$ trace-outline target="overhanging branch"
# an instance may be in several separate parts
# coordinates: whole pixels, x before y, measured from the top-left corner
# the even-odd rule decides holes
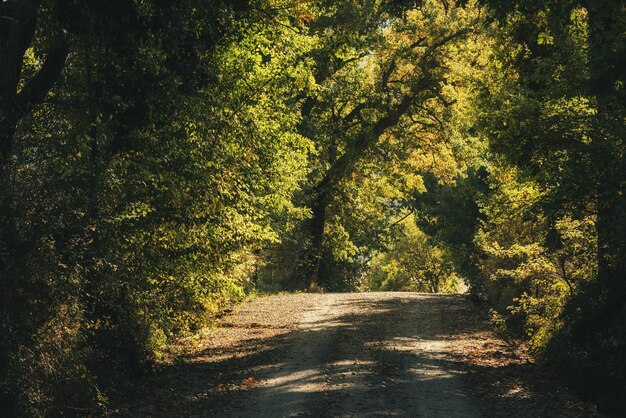
[[[57,45],[53,46],[48,52],[45,62],[40,70],[17,95],[17,111],[18,117],[23,117],[33,107],[43,101],[59,77],[65,65],[66,60],[69,53],[69,45],[64,41],[60,41]]]

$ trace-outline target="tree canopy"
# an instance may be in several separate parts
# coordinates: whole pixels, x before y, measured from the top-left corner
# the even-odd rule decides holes
[[[116,1],[7,0],[0,3],[0,325],[0,402],[12,416],[70,416],[103,413],[123,378],[143,375],[163,356],[168,344],[205,326],[216,315],[256,291],[296,289],[343,291],[384,290],[455,292],[466,289],[504,318],[511,331],[527,339],[535,352],[560,369],[581,392],[608,411],[624,410],[626,383],[625,147],[626,5],[623,0],[579,1],[324,0]]]

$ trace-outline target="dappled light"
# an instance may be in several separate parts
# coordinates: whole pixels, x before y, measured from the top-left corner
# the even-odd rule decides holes
[[[257,416],[265,414],[276,416],[340,416],[347,415],[370,416],[483,416],[491,411],[506,412],[508,417],[525,416],[532,410],[543,416],[558,412],[561,416],[575,416],[582,411],[566,406],[572,399],[555,395],[545,390],[554,384],[549,378],[544,383],[533,365],[524,362],[501,341],[494,337],[484,314],[472,307],[462,295],[432,296],[425,294],[367,293],[360,294],[299,295],[276,297],[255,301],[245,307],[241,315],[232,318],[244,335],[249,331],[248,314],[272,305],[279,311],[286,305],[298,305],[304,308],[300,315],[289,319],[299,323],[286,334],[256,339],[251,345],[255,350],[242,352],[241,344],[219,343],[205,352],[201,350],[189,362],[162,368],[154,382],[166,381],[176,392],[152,393],[160,387],[149,386],[138,398],[145,400],[133,406],[128,415],[168,416],[178,410],[193,416]],[[469,351],[482,351],[487,343],[509,360],[488,365],[468,359]],[[227,372],[218,383],[209,375],[208,370]],[[232,355],[230,359],[213,355],[219,346]],[[551,407],[541,405],[536,396],[550,398]],[[481,387],[467,377],[468,373],[481,377]],[[502,373],[506,368],[517,369],[509,373]],[[220,342],[219,329],[213,337]],[[201,381],[192,380],[198,376],[206,376]]]
[[[0,417],[186,416],[254,416],[518,416],[593,416],[597,411],[622,416],[626,405],[626,0],[1,0],[0,9]]]

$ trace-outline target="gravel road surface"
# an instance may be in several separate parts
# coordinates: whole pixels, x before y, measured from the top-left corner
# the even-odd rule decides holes
[[[577,400],[553,377],[540,370],[521,349],[496,336],[485,312],[473,306],[466,295],[439,295],[408,293],[348,293],[344,294],[295,294],[257,298],[222,319],[219,327],[204,334],[193,351],[177,363],[165,365],[118,410],[119,415],[138,417],[394,417],[582,417],[597,416],[591,407]]]

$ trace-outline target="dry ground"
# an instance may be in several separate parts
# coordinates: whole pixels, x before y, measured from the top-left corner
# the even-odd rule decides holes
[[[554,378],[541,371],[519,350],[496,336],[484,312],[475,308],[464,295],[432,295],[412,293],[354,293],[350,294],[295,294],[257,298],[221,320],[218,328],[206,333],[195,351],[174,364],[164,365],[118,409],[118,415],[137,417],[370,417],[378,416],[439,417],[581,417],[596,416],[592,408],[578,401]]]

